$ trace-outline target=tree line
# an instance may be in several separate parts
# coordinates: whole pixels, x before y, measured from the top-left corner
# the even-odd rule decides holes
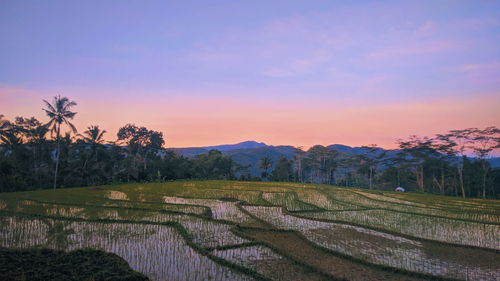
[[[178,155],[162,148],[165,142],[162,133],[132,124],[127,124],[119,129],[114,141],[106,142],[104,139],[107,132],[96,125],[89,126],[80,134],[72,123],[77,113],[71,110],[78,104],[65,97],[57,96],[50,102],[44,100],[44,110],[48,118],[48,122],[43,122],[33,117],[28,118],[18,117],[11,121],[0,115],[0,191],[12,191],[111,184],[118,183],[173,180],[174,179],[235,179],[235,175],[242,167],[220,152],[213,150],[190,159]]]
[[[165,181],[179,179],[225,179],[285,181],[364,187],[371,189],[393,190],[398,185],[414,191],[466,197],[484,197],[497,198],[500,193],[500,170],[492,168],[487,160],[491,153],[500,147],[500,130],[495,127],[455,130],[429,138],[412,136],[408,139],[398,141],[399,150],[384,150],[374,145],[364,147],[363,153],[349,155],[317,144],[306,151],[296,147],[293,159],[288,159],[283,156],[273,162],[268,156],[260,159],[259,166],[262,172],[259,178],[246,173],[247,169],[215,149],[191,158],[184,157],[164,148],[163,133],[132,124],[127,124],[120,128],[113,141],[106,143],[107,132],[96,125],[88,126],[81,134],[71,122],[78,114],[72,110],[77,104],[66,97],[57,96],[50,102],[44,100],[44,110],[49,120],[43,122],[34,118],[17,117],[13,120],[7,120],[0,114],[0,191],[12,191],[153,181]]]
[[[274,171],[279,171],[268,177],[269,171],[273,165],[270,157],[263,157],[260,161],[260,166],[262,173],[262,178],[272,180],[362,187],[371,189],[392,190],[400,186],[412,191],[466,197],[498,198],[500,194],[500,168],[492,168],[488,160],[492,153],[500,148],[500,130],[494,126],[483,129],[471,128],[460,130],[452,130],[444,134],[438,134],[431,138],[425,137],[411,136],[407,139],[398,140],[399,149],[393,150],[385,150],[374,145],[364,146],[362,152],[354,154],[345,153],[320,145],[313,146],[307,151],[297,148],[294,157],[285,164],[286,159],[279,159]]]

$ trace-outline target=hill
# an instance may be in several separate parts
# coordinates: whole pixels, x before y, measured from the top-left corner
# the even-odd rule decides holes
[[[248,172],[253,176],[260,176],[261,172],[259,166],[260,159],[264,157],[269,157],[275,163],[282,156],[290,160],[293,159],[296,149],[295,147],[289,145],[271,146],[262,142],[250,141],[246,141],[234,144],[229,144],[201,147],[175,148],[167,148],[181,155],[190,158],[200,154],[205,153],[212,149],[216,149],[229,156],[237,163],[243,166],[250,166],[244,173]],[[343,159],[351,157],[354,155],[365,155],[369,157],[377,157],[384,153],[391,158],[401,151],[396,149],[390,150],[381,148],[355,147],[339,144],[333,144],[326,147],[339,152],[339,159]],[[500,157],[488,159],[493,168],[500,167]]]
[[[231,150],[250,149],[265,147],[268,147],[265,143],[253,141],[245,141],[240,143],[232,144],[228,144],[212,146],[202,147],[175,148],[167,148],[168,150],[172,150],[178,154],[189,158],[194,157],[199,154],[205,153],[213,149],[218,150],[222,152]]]

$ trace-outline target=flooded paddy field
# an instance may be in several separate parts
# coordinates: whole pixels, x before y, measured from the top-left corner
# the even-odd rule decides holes
[[[437,280],[500,280],[500,202],[492,200],[470,200],[419,194],[384,192],[326,186],[285,183],[220,181],[181,181],[165,183],[123,185],[7,193],[0,193],[0,247],[17,248],[47,248],[66,251],[84,248],[99,249],[119,255],[135,270],[144,274],[152,280]]]

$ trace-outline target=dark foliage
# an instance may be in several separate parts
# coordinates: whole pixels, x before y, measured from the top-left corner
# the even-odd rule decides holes
[[[0,248],[0,280],[15,280],[38,281],[52,280],[55,281],[82,281],[86,280],[103,281],[142,281],[149,280],[146,276],[131,269],[126,261],[114,254],[104,252],[99,250],[87,249],[82,249],[70,252],[47,249],[14,249]]]

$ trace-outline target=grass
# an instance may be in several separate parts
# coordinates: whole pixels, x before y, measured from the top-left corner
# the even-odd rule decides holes
[[[472,200],[420,194],[384,192],[350,188],[289,183],[217,181],[181,181],[167,183],[135,184],[9,193],[0,193],[0,246],[14,248],[45,247],[67,251],[85,247],[105,250],[122,256],[132,267],[154,280],[307,280],[307,275],[312,280],[366,280],[368,275],[370,280],[497,280],[500,276],[500,202],[492,200]],[[307,255],[301,253],[295,244],[300,240],[300,245],[308,249]],[[325,261],[318,260],[315,255],[322,257],[338,269],[332,270]]]

